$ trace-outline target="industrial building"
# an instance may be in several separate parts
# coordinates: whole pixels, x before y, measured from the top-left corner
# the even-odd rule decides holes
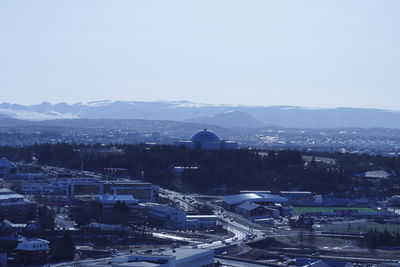
[[[139,181],[103,181],[101,187],[101,194],[129,195],[131,195],[140,202],[158,202],[159,189],[158,185],[153,185],[155,184]]]
[[[114,195],[131,195],[135,199],[140,202],[158,202],[159,187],[156,185],[150,183],[138,181],[127,181],[123,180],[117,181],[103,181],[93,178],[63,178],[66,179],[70,179],[69,182],[65,182],[65,184],[60,184],[66,187],[66,193],[69,199],[75,198],[81,196],[92,196],[105,194]]]
[[[62,193],[63,189],[61,186],[56,185],[49,183],[29,182],[23,182],[20,186],[19,190],[17,191],[23,194],[34,195],[47,195],[58,194]]]
[[[71,199],[76,197],[79,196],[86,196],[102,194],[102,183],[96,179],[87,178],[87,180],[82,179],[80,180],[72,180],[75,178],[71,178],[71,181],[66,184],[66,193],[67,197]]]
[[[237,206],[235,211],[245,217],[249,218],[253,218],[255,219],[259,217],[264,217],[270,214],[268,209],[260,205],[254,203],[246,202],[242,204],[238,206]]]
[[[187,147],[191,149],[208,150],[235,150],[238,146],[237,142],[225,140],[221,140],[221,138],[214,132],[208,129],[204,129],[193,134],[190,140],[182,140],[174,143],[179,146],[183,146]]]
[[[81,267],[119,267],[134,266],[169,267],[214,267],[214,254],[212,250],[198,249],[176,248],[178,249],[156,252],[152,252],[134,254],[126,256],[120,256],[105,260],[100,259],[96,261],[92,261],[89,263],[83,263]]]
[[[248,193],[244,194],[239,194],[226,196],[222,197],[222,205],[227,209],[233,211],[235,211],[236,207],[246,202],[252,203],[256,203],[262,205],[269,205],[275,203],[285,203],[289,200],[288,199],[277,195],[261,193]]]
[[[278,191],[273,193],[282,197],[287,198],[289,204],[296,205],[309,205],[314,203],[315,201],[312,192],[306,191]],[[247,190],[241,190],[240,193],[243,194],[254,193],[259,194],[257,193],[266,194],[271,194],[272,192],[273,191]]]

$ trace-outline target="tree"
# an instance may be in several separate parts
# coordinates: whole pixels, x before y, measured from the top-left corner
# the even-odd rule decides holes
[[[115,223],[126,223],[129,217],[129,212],[130,212],[129,208],[124,201],[117,201],[112,210],[112,216],[110,216],[112,222]]]
[[[38,222],[40,226],[43,230],[54,230],[55,224],[55,211],[50,208],[46,206],[39,206],[38,211]]]
[[[55,241],[55,243],[52,247],[51,254],[52,258],[56,261],[65,261],[72,260],[75,254],[75,249],[74,242],[72,239],[69,231],[66,231],[63,236],[63,237]]]

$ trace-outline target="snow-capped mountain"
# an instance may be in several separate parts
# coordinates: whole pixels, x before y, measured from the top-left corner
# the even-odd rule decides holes
[[[117,101],[94,101],[96,102],[69,104],[65,103],[50,104],[46,102],[36,105],[23,106],[25,105],[4,103],[0,104],[0,117],[31,120],[71,119],[76,118],[99,119],[134,119],[159,120],[186,121],[211,124],[233,128],[255,128],[267,126],[278,126],[294,128],[331,128],[352,127],[369,128],[373,127],[400,128],[400,112],[374,109],[346,108],[325,109],[319,108],[310,108],[283,106],[274,106],[270,107],[262,106],[218,105],[201,104],[185,101],[161,102]]]

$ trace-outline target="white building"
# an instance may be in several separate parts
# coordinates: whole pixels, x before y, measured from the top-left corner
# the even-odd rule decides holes
[[[7,195],[14,194],[15,192],[7,188],[0,188],[0,195]]]
[[[376,180],[384,180],[389,179],[392,175],[392,174],[386,171],[380,170],[376,171],[368,171],[364,173],[364,177],[367,179]]]
[[[186,218],[187,228],[194,229],[214,229],[216,226],[217,221],[218,217],[215,215],[187,215]]]
[[[114,257],[110,260],[104,260],[100,259],[97,261],[93,261],[90,263],[84,263],[81,267],[124,267],[128,266],[135,267],[142,267],[146,266],[157,267],[214,267],[214,258],[212,250],[198,249],[192,249],[176,248],[178,249],[159,252],[136,254],[125,256]]]
[[[186,227],[186,212],[182,210],[171,207],[170,206],[153,203],[144,203],[140,204],[143,208],[147,216],[155,220],[163,222],[167,228],[182,229]]]

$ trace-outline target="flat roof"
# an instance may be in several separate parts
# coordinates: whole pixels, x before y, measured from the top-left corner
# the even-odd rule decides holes
[[[218,216],[214,215],[188,215],[185,217],[190,218],[218,218]]]
[[[24,196],[19,194],[14,193],[12,194],[6,194],[0,195],[0,200],[13,199],[25,198]]]
[[[105,202],[123,201],[133,202],[138,201],[131,195],[118,195],[102,194],[104,195],[99,195],[99,197],[100,201]]]
[[[5,193],[10,194],[8,193],[13,193],[15,192],[7,188],[0,188],[0,194],[4,194]]]
[[[185,248],[177,248],[176,250],[175,248],[175,253],[168,254],[171,255],[175,255],[177,261],[180,260],[196,255],[209,253],[213,255],[213,251],[205,249],[201,249]],[[170,250],[166,251],[169,252]]]
[[[112,261],[114,265],[119,266],[151,267],[161,265],[158,263],[153,263],[148,260],[143,259],[143,260],[134,261],[130,261],[130,259],[135,259],[135,257],[139,257],[158,258],[158,257],[167,259],[171,257],[175,256],[176,262],[177,264],[180,260],[182,265],[185,261],[185,260],[197,255],[210,255],[211,258],[213,258],[213,250],[201,249],[178,248],[174,252],[170,249],[160,252],[156,252],[149,254],[143,253],[139,253],[131,254],[127,256],[121,256],[113,257]],[[104,258],[93,262],[85,264],[85,263],[81,264],[84,266],[111,266],[107,263],[110,260],[104,261]]]

